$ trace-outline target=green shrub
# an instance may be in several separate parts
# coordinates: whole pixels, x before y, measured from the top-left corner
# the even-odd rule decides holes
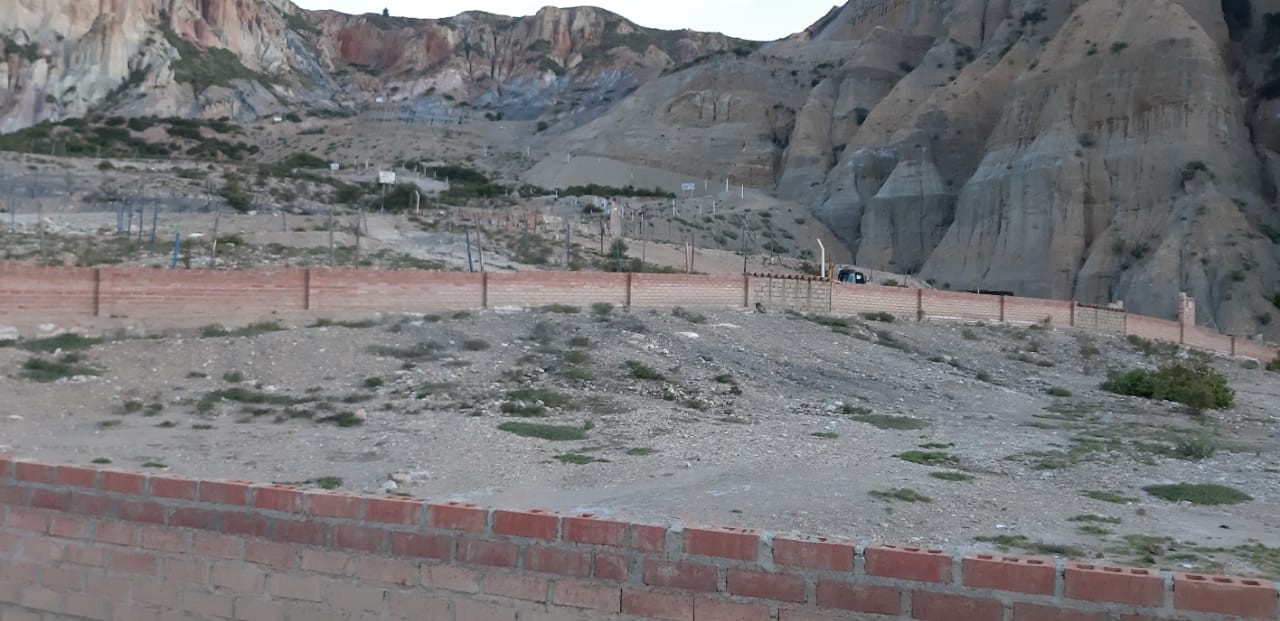
[[[580,312],[580,307],[561,304],[552,304],[538,309],[543,312],[562,314],[576,314]]]
[[[1215,484],[1196,484],[1180,483],[1175,484],[1146,486],[1142,489],[1151,495],[1172,502],[1186,501],[1192,504],[1203,505],[1215,505],[1238,504],[1252,500],[1251,496],[1233,488]]]
[[[705,315],[679,307],[675,307],[672,312],[673,316],[680,318],[695,324],[705,323],[707,319]]]
[[[868,492],[871,496],[887,500],[895,500],[914,503],[919,502],[931,502],[931,498],[916,491],[908,488],[895,488],[887,490],[875,490]]]
[[[644,380],[663,381],[666,379],[662,373],[641,362],[640,361],[625,361],[625,366],[629,369],[633,378]]]
[[[601,317],[605,317],[611,314],[614,308],[613,304],[605,302],[596,302],[598,303],[593,303],[591,307],[593,314]]]
[[[72,350],[87,349],[104,341],[101,339],[84,337],[80,335],[71,333],[65,333],[56,336],[19,342],[19,347],[28,351],[50,353],[60,350]]]
[[[581,440],[587,437],[586,428],[560,425],[548,425],[528,423],[507,422],[499,425],[497,429],[512,433],[519,436],[537,438],[554,441],[562,441]]]
[[[1180,364],[1162,366],[1154,372],[1142,369],[1136,369],[1125,372],[1112,371],[1108,375],[1108,380],[1101,385],[1102,389],[1118,394],[1182,403],[1197,412],[1204,409],[1225,409],[1233,406],[1235,393],[1228,385],[1226,377],[1205,364],[1190,367]]]
[[[82,360],[78,354],[69,354],[56,361],[39,358],[31,358],[24,362],[21,373],[22,377],[36,382],[47,383],[76,376],[96,376],[101,374],[98,370],[90,367],[77,365]]]
[[[1069,397],[1073,394],[1068,390],[1064,388],[1058,387],[1051,387],[1046,391],[1050,396],[1059,397]]]
[[[910,450],[896,456],[902,460],[923,465],[937,466],[938,465],[952,465],[957,463],[959,459],[948,453],[940,451],[932,451]]]
[[[866,320],[888,323],[892,323],[896,320],[895,316],[887,312],[880,311],[878,312],[865,312],[861,314]]]

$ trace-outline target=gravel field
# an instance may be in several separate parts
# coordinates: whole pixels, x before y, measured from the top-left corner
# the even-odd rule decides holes
[[[35,341],[0,349],[0,450],[39,460],[83,464],[110,459],[114,467],[163,470],[193,476],[335,485],[344,490],[623,516],[629,519],[749,526],[770,530],[845,535],[864,541],[1007,549],[1278,577],[1280,520],[1280,464],[1276,426],[1280,376],[1223,357],[1212,362],[1236,391],[1236,407],[1196,420],[1176,404],[1117,396],[1099,389],[1108,369],[1154,368],[1159,360],[1187,358],[1187,352],[1146,354],[1126,340],[1044,329],[943,322],[881,322],[737,311],[666,312],[583,307],[532,310],[504,309],[439,316],[384,317],[364,323],[260,327],[243,335],[207,329],[118,336],[82,349]],[[1207,506],[1161,500],[1143,490],[1146,486],[1181,482],[1226,484],[1253,497],[1238,505]],[[43,383],[24,377],[32,357],[101,373]],[[1217,451],[1199,460],[1182,457],[1185,447],[1210,445]]]

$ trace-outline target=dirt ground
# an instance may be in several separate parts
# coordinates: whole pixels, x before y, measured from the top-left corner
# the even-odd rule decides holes
[[[1237,392],[1235,407],[1197,422],[1179,407],[1100,391],[1106,369],[1153,368],[1158,361],[1124,340],[1048,330],[940,322],[850,322],[846,328],[776,312],[702,311],[706,316],[583,308],[576,313],[504,309],[444,316],[388,317],[367,323],[296,326],[241,336],[191,330],[113,338],[80,351],[41,351],[39,341],[0,348],[0,451],[65,464],[109,460],[117,467],[260,481],[338,483],[339,489],[622,516],[631,519],[750,526],[769,530],[844,535],[867,541],[1007,548],[1185,569],[1278,577],[1280,521],[1280,470],[1276,430],[1280,376],[1224,358],[1213,362]],[[1146,486],[1180,482],[1221,484],[1246,492],[1253,500],[1223,507],[1166,502],[1143,491]],[[101,373],[44,383],[22,377],[30,358],[60,360]],[[557,426],[531,432],[564,440],[525,437],[498,427],[512,423]],[[1193,440],[1217,449],[1204,459],[1182,458],[1180,448]],[[906,460],[921,450],[934,467]]]

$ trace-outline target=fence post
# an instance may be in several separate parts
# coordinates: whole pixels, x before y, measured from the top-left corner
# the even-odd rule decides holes
[[[632,293],[633,277],[635,275],[631,272],[626,272],[625,293],[625,306],[629,309],[632,305]]]
[[[1076,325],[1076,312],[1077,304],[1075,300],[1070,301],[1069,314],[1069,326],[1074,328]]]
[[[310,302],[311,268],[304,268],[303,289],[303,310],[310,310],[311,307]]]
[[[488,288],[489,272],[482,272],[481,277],[482,309],[488,309]]]
[[[1006,309],[1005,304],[1007,296],[1003,295],[998,296],[1000,302],[999,307],[999,321],[1003,324],[1006,320]]]
[[[101,278],[101,268],[94,268],[93,295],[93,317],[100,317]]]
[[[1233,335],[1229,336],[1230,342],[1230,355],[1234,357],[1236,354],[1236,336]]]
[[[918,321],[923,321],[924,317],[923,302],[923,289],[917,289],[917,307],[916,311]]]

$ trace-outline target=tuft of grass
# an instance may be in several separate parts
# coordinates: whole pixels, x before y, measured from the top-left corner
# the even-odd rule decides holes
[[[717,375],[712,379],[717,383],[731,385],[737,384],[736,381],[732,375],[728,373],[725,373]]]
[[[144,404],[140,401],[136,400],[130,400],[121,405],[120,411],[124,414],[131,414],[139,412],[144,408]]]
[[[1017,548],[1042,554],[1055,555],[1080,558],[1085,555],[1084,551],[1075,546],[1032,541],[1023,535],[998,535],[994,536],[977,536],[974,541],[991,543],[1002,548]]]
[[[194,424],[190,427],[194,430],[210,430],[214,429],[214,426],[210,424],[206,424],[200,423],[202,424]]]
[[[590,347],[592,343],[588,337],[580,336],[574,336],[569,341],[569,346],[577,348],[583,348]]]
[[[565,352],[563,355],[563,359],[566,364],[573,365],[582,365],[590,363],[590,356],[587,352],[580,350],[571,350]]]
[[[560,304],[554,304],[552,305],[544,306],[537,310],[548,313],[565,314],[575,314],[579,313],[581,309],[576,306]]]
[[[953,443],[942,443],[932,442],[918,445],[918,448],[927,449],[941,449],[952,448],[956,445]]]
[[[438,343],[431,341],[427,341],[408,347],[384,346],[371,346],[365,350],[374,355],[395,358],[407,361],[429,361],[438,360],[442,355],[444,347]]]
[[[100,371],[91,367],[78,365],[81,358],[78,354],[69,354],[56,361],[39,358],[31,358],[23,363],[21,376],[32,381],[43,383],[50,383],[60,379],[78,376],[100,376]]]
[[[700,324],[704,323],[708,320],[705,315],[677,306],[672,310],[672,315],[694,324]]]
[[[975,374],[975,378],[981,381],[989,383],[993,381],[992,377],[989,372],[983,371],[979,371]]]
[[[111,464],[112,460],[108,458],[102,457],[92,459],[90,463],[102,465]]]
[[[243,379],[243,374],[238,371],[234,371],[223,374],[222,378],[224,382],[233,383],[240,383]]]
[[[219,325],[206,326],[201,328],[200,335],[204,338],[231,337],[253,337],[272,332],[281,331],[285,329],[279,322],[272,321],[254,323],[244,327],[232,330],[228,330]]]
[[[851,415],[851,420],[866,423],[883,430],[915,430],[924,429],[928,424],[922,420],[910,417],[889,415],[873,414]]]
[[[1120,524],[1123,520],[1119,518],[1094,514],[1080,514],[1068,518],[1068,521],[1073,522],[1083,522],[1105,524]]]
[[[368,319],[364,320],[351,320],[334,322],[334,325],[345,328],[352,329],[364,329],[373,327],[379,324],[376,320]]]
[[[555,455],[553,458],[563,463],[579,465],[583,465],[600,462],[607,464],[608,460],[578,453],[564,453],[566,454]]]
[[[147,468],[155,468],[159,469],[169,467],[165,464],[160,462],[152,461],[148,461],[144,463],[143,462],[142,467]]]
[[[817,438],[826,439],[836,439],[839,437],[839,433],[830,432],[816,432],[809,434],[812,436]]]
[[[102,429],[107,429],[114,428],[120,426],[123,421],[119,419],[110,419],[97,422],[97,426]]]
[[[1192,504],[1213,506],[1220,505],[1238,504],[1254,500],[1250,495],[1230,487],[1216,484],[1201,484],[1179,483],[1178,484],[1158,485],[1143,487],[1144,491],[1153,496],[1172,502],[1186,501]]]
[[[343,411],[332,415],[316,419],[316,423],[331,423],[342,428],[349,428],[363,425],[364,421],[355,415],[355,413],[350,411]]]
[[[487,350],[490,348],[490,344],[486,341],[482,339],[470,339],[463,341],[462,346],[464,350],[474,352]]]
[[[862,317],[870,321],[874,321],[886,323],[894,323],[896,317],[890,313],[882,311],[876,312],[866,312],[862,313]]]
[[[645,447],[637,447],[626,450],[626,454],[630,456],[647,456],[652,455],[658,452],[656,449]]]
[[[916,491],[909,488],[894,488],[887,490],[873,490],[868,493],[873,497],[888,500],[894,500],[912,503],[925,502],[931,502],[931,498]]]
[[[90,338],[71,333],[65,333],[56,336],[38,339],[19,341],[18,346],[22,349],[33,352],[50,353],[60,350],[66,351],[87,349],[104,341],[99,338]]]
[[[733,424],[751,424],[749,419],[732,415],[717,419],[721,422]]]
[[[1135,502],[1139,499],[1126,496],[1119,492],[1102,490],[1092,490],[1084,492],[1085,496],[1098,501],[1116,504],[1126,504]]]
[[[1179,438],[1174,448],[1175,454],[1184,459],[1197,461],[1211,457],[1216,453],[1217,447],[1212,437],[1207,433],[1201,432]]]
[[[321,488],[327,490],[332,490],[341,487],[343,483],[343,479],[335,476],[323,476],[314,480],[314,483]]]
[[[501,405],[500,410],[506,415],[524,418],[539,418],[548,416],[546,407],[540,404],[535,403],[515,402],[506,402]]]
[[[940,451],[930,451],[910,450],[897,455],[898,458],[908,462],[931,466],[948,465],[953,465],[958,463],[958,459],[954,456],[948,453]]]
[[[592,381],[596,378],[593,370],[587,367],[581,366],[567,366],[561,373],[564,378],[572,380],[585,381]]]
[[[522,437],[537,438],[552,441],[569,441],[586,439],[588,429],[564,425],[551,425],[515,422],[506,422],[497,426],[499,430],[506,431]]]
[[[363,380],[362,384],[365,388],[370,389],[375,389],[380,387],[384,385],[384,380],[380,377],[368,377]]]
[[[511,391],[505,396],[510,400],[527,402],[531,403],[538,402],[548,407],[573,410],[579,409],[579,405],[570,395],[545,388],[531,388]]]
[[[978,334],[971,329],[965,328],[962,332],[962,338],[966,340],[979,340]]]
[[[591,310],[593,314],[599,317],[606,317],[612,314],[614,308],[613,304],[605,302],[598,302],[591,305]]]
[[[660,372],[639,361],[629,360],[624,363],[629,370],[633,378],[642,380],[661,381],[665,381],[666,377]]]
[[[191,379],[204,379],[208,377],[208,374],[206,373],[195,371],[187,373],[186,378]]]
[[[930,473],[930,476],[937,479],[949,481],[957,481],[961,482],[973,480],[974,477],[963,473],[951,471],[936,471]]]
[[[178,425],[173,421],[163,421],[155,426],[161,428],[172,428]]]
[[[1097,536],[1104,536],[1112,534],[1113,531],[1105,527],[1094,524],[1087,524],[1077,528],[1077,532],[1081,534]]]
[[[1259,365],[1257,361],[1250,359],[1246,359],[1241,361],[1240,366],[1247,370],[1255,370],[1259,368]]]
[[[1064,388],[1058,387],[1050,387],[1046,392],[1048,395],[1056,397],[1071,397],[1072,393],[1068,390]]]

